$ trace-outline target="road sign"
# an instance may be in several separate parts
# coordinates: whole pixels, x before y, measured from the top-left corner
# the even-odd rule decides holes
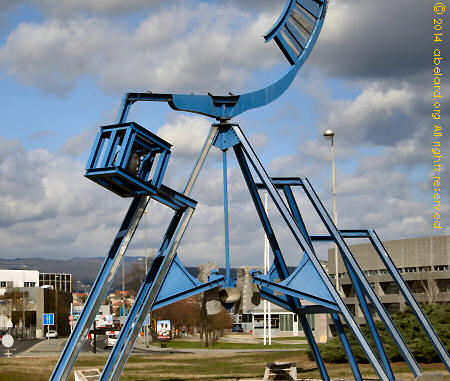
[[[10,348],[14,344],[14,340],[12,336],[8,334],[7,334],[3,336],[1,341],[2,341],[3,346],[7,347],[5,348]]]
[[[43,316],[43,325],[54,325],[54,313],[44,313]]]
[[[147,314],[144,321],[143,325],[145,326],[150,325],[150,316],[151,315]]]

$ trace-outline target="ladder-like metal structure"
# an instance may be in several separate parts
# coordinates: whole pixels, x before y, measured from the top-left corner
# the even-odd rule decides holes
[[[107,293],[128,246],[151,199],[173,209],[173,215],[164,235],[157,254],[148,272],[100,377],[102,381],[119,380],[148,312],[179,300],[218,287],[232,287],[234,283],[230,279],[227,180],[227,151],[232,149],[245,181],[274,256],[273,264],[266,276],[256,270],[251,273],[252,281],[259,286],[262,297],[297,314],[323,380],[330,379],[305,314],[330,313],[356,380],[363,380],[343,327],[343,320],[357,340],[381,381],[394,380],[395,378],[369,309],[368,300],[380,318],[415,376],[421,375],[422,370],[395,326],[391,318],[373,290],[346,243],[344,238],[368,238],[373,245],[449,371],[450,367],[449,355],[389,256],[374,230],[340,230],[335,226],[309,181],[301,178],[270,178],[238,124],[230,123],[231,118],[249,109],[265,105],[276,99],[287,89],[314,46],[323,23],[327,5],[327,0],[287,0],[281,16],[265,37],[266,41],[275,40],[291,67],[281,79],[266,88],[241,95],[224,96],[141,93],[126,93],[116,124],[102,127],[96,138],[86,169],[86,177],[120,196],[133,199],[96,279],[82,312],[50,378],[51,381],[64,381],[68,379],[98,310]],[[212,271],[207,282],[202,283],[190,276],[177,257],[177,249],[198,203],[189,196],[212,145],[221,150],[223,158],[226,278]],[[171,150],[170,144],[136,123],[126,121],[132,104],[140,101],[167,102],[172,109],[202,114],[216,118],[219,122],[212,125],[196,163],[183,191],[179,192],[164,185],[163,181]],[[335,242],[346,266],[375,344],[374,351],[317,258],[313,243],[324,240]],[[267,192],[298,245],[299,264],[293,272],[289,272],[274,231],[259,195],[261,188]],[[291,187],[299,187],[306,193],[329,235],[310,235],[303,220]],[[304,300],[313,303],[304,306]]]

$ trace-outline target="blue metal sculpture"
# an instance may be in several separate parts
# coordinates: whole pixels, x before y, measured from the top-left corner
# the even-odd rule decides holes
[[[449,355],[398,272],[375,232],[370,230],[342,231],[335,226],[308,180],[297,178],[270,178],[238,125],[229,122],[231,118],[247,110],[266,105],[280,96],[289,86],[312,50],[322,27],[327,7],[327,0],[288,0],[281,15],[265,37],[266,41],[274,40],[291,66],[283,77],[268,87],[241,95],[198,95],[139,93],[126,93],[116,125],[102,127],[96,139],[86,170],[87,177],[122,197],[134,197],[132,202],[89,295],[86,304],[53,372],[50,381],[67,380],[101,303],[105,297],[130,241],[151,198],[173,209],[174,213],[155,258],[140,289],[130,312],[101,375],[102,381],[119,379],[148,312],[187,297],[218,287],[230,291],[235,286],[230,274],[227,180],[227,152],[232,148],[274,255],[274,261],[267,276],[257,271],[252,272],[252,281],[260,287],[261,296],[297,314],[323,380],[330,380],[306,317],[309,313],[330,313],[350,363],[355,379],[363,380],[342,325],[341,317],[355,336],[378,376],[382,380],[394,380],[394,376],[368,307],[367,298],[388,330],[414,375],[419,376],[422,371],[346,244],[344,238],[369,238],[448,369],[450,365]],[[201,283],[190,276],[177,257],[177,249],[197,204],[189,195],[212,145],[222,151],[223,165],[226,277],[213,272],[206,283]],[[162,184],[172,145],[135,123],[126,122],[131,105],[140,101],[152,101],[167,102],[173,109],[206,115],[217,119],[219,123],[213,124],[194,168],[182,192],[178,192]],[[330,240],[336,243],[349,273],[375,343],[378,356],[369,344],[316,256],[313,244],[317,240]],[[299,246],[302,255],[296,269],[289,274],[283,255],[259,194],[259,189],[266,190]],[[308,233],[292,191],[292,185],[303,189],[330,235],[315,236]],[[313,305],[302,305],[303,300],[311,301]],[[223,300],[226,305],[231,301],[227,296]],[[286,201],[281,198],[280,191],[284,193]],[[259,183],[252,177],[255,172]]]

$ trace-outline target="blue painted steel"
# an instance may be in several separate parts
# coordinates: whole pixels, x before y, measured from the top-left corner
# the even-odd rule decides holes
[[[363,379],[360,372],[358,365],[351,349],[349,342],[338,314],[332,313],[331,315],[334,325],[336,328],[337,332],[350,364],[352,372],[356,381],[362,381]]]
[[[361,287],[361,282],[356,276],[351,266],[345,258],[343,258],[345,264],[350,277],[362,311],[369,329],[382,362],[385,370],[391,380],[395,380],[394,374],[390,365],[388,357],[384,349],[383,344],[380,337],[370,310]]]
[[[161,185],[170,155],[171,145],[162,139],[135,123],[131,122],[101,127],[100,133],[97,137],[87,164],[85,176],[119,195],[123,197],[132,197],[142,195],[155,194]],[[159,158],[152,179],[148,178],[157,154]],[[106,143],[106,149],[102,150]]]
[[[274,83],[262,89],[240,95],[217,96],[210,94],[206,95],[184,94],[160,94],[148,92],[144,93],[127,93],[125,100],[125,104],[140,101],[154,101],[167,102],[171,108],[180,111],[191,112],[213,117],[219,120],[228,120],[248,110],[266,105],[274,101],[286,91],[294,79],[297,73],[308,57],[312,50],[320,33],[323,24],[326,11],[327,2],[320,3],[317,9],[317,18],[311,31],[310,36],[304,45],[301,53],[297,56],[294,54],[289,55],[291,65],[293,65],[285,75]],[[298,2],[306,9],[313,6],[314,1],[310,0],[299,0]],[[290,6],[284,9],[289,12],[281,16],[286,19],[291,16],[294,8]],[[277,42],[281,49],[290,49],[288,45]],[[280,42],[281,31],[277,30],[276,35]],[[287,0],[287,4],[291,4],[291,0]]]
[[[213,272],[209,277],[208,282],[203,283],[192,277],[178,259],[178,256],[176,256],[171,264],[163,283],[151,308],[152,311],[178,301],[200,293],[205,291],[225,284],[225,280],[224,276],[218,275],[218,272]]]
[[[282,188],[285,195],[286,200],[293,216],[297,223],[297,224],[308,243],[311,249],[314,250],[312,242],[308,233],[300,212],[290,185],[283,185]]]
[[[300,186],[302,185],[302,181],[300,178],[296,177],[285,177],[281,178],[277,177],[271,177],[271,181],[274,186],[278,189],[282,189],[285,186]],[[265,185],[261,183],[257,183],[258,190],[259,189],[265,189]]]
[[[378,236],[374,230],[369,230],[368,233],[372,244],[376,250],[391,276],[399,288],[404,298],[424,330],[448,371],[450,374],[450,359],[449,354],[436,333],[425,314],[423,312],[406,283],[397,269],[395,265]]]
[[[222,124],[218,123],[213,125],[219,129],[219,132],[214,140],[213,145],[221,150],[225,150],[230,148],[237,144],[239,144],[239,140],[234,132],[232,128],[230,128],[230,124]]]
[[[54,313],[44,313],[43,316],[43,325],[54,325]]]
[[[333,238],[344,260],[353,271],[355,275],[372,305],[375,309],[394,341],[397,347],[413,373],[416,377],[422,374],[422,370],[395,326],[391,318],[373,290],[371,286],[348,247],[346,243],[340,234],[308,180],[304,178],[303,183],[304,191],[310,200],[329,233]]]
[[[146,315],[154,304],[168,274],[176,254],[177,248],[188,225],[193,213],[193,209],[189,208],[181,213],[177,212],[170,224],[165,237],[158,253],[140,289],[126,321],[121,330],[116,343],[111,353],[100,377],[100,381],[113,380],[118,380],[128,359]],[[167,287],[174,287],[174,285],[170,285]],[[172,291],[176,292],[175,287]]]
[[[106,296],[128,245],[136,229],[150,198],[148,197],[135,197],[132,202],[122,224],[99,272],[86,301],[85,305],[56,365],[50,378],[50,381],[60,381],[67,380],[69,376],[85,340],[88,332],[93,322],[101,304]]]
[[[225,248],[226,270],[226,278],[225,287],[234,287],[234,283],[231,278],[230,269],[230,264],[229,241],[229,234],[228,211],[228,200],[227,177],[227,158],[226,149],[222,150],[223,172],[223,188],[224,192],[223,196],[224,202],[224,226]]]
[[[273,201],[301,249],[305,251],[311,260],[315,268],[327,286],[331,294],[336,301],[349,327],[353,332],[367,357],[371,363],[379,378],[386,381],[389,379],[381,364],[371,348],[344,302],[340,297],[314,253],[311,249],[307,240],[304,238],[302,233],[271,181],[264,168],[248,142],[244,134],[238,126],[232,126],[241,142],[241,145],[233,147],[236,153],[240,152],[237,147],[245,149],[245,154],[271,197]]]
[[[192,213],[192,209],[188,209],[187,215],[180,210],[175,213],[165,235],[158,254],[151,267],[143,284],[142,284],[132,309],[118,338],[118,341],[110,355],[101,377],[102,380],[110,379],[115,380],[119,379],[138,334],[135,328],[141,326],[143,320],[155,301],[160,288],[164,284],[164,280],[175,254],[178,245],[190,220]],[[188,180],[183,192],[184,195],[189,195],[194,185],[208,153],[218,131],[218,127],[213,125],[206,139],[196,164]]]
[[[274,257],[273,270],[269,272],[273,277],[275,270],[281,280],[289,277],[289,273],[278,243],[264,207],[260,198],[256,184],[253,179],[251,172],[242,149],[242,144],[238,144],[233,146],[234,151],[254,204],[273,253]],[[315,361],[318,366],[322,379],[328,381],[329,377],[324,363],[313,337],[306,337],[311,348],[315,348],[313,351]],[[299,299],[287,294],[286,299],[291,307],[290,309],[299,313],[301,308],[301,303]],[[310,326],[303,328],[308,331],[309,327]]]

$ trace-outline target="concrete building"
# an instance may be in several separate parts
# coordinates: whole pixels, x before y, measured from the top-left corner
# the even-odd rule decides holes
[[[36,287],[39,283],[39,271],[35,270],[6,270],[0,269],[0,295],[3,295],[5,289],[9,287]]]
[[[39,287],[46,286],[51,286],[59,291],[66,292],[72,292],[72,275],[64,273],[39,273]]]
[[[41,284],[40,275],[37,270],[0,270],[0,329],[10,331],[13,336],[20,337],[30,337],[43,338],[45,335],[45,328],[43,325],[43,313],[55,313],[55,325],[49,328],[57,330],[59,335],[67,335],[70,331],[68,320],[72,298],[71,292],[64,291],[67,287],[67,279],[71,279],[70,274],[54,274],[56,280],[61,275],[66,275],[65,282],[58,282],[54,284]]]
[[[442,236],[425,237],[387,241],[383,243],[386,249],[419,303],[450,303],[450,235]],[[371,244],[360,244],[349,246],[351,250],[375,291],[390,314],[405,309],[406,305],[403,298],[375,250]],[[364,322],[363,315],[361,311],[351,282],[342,259],[338,255],[338,273],[340,289],[344,296],[344,301],[355,316],[358,322]],[[335,266],[334,247],[328,251],[328,262],[330,278],[335,282],[336,271]]]

